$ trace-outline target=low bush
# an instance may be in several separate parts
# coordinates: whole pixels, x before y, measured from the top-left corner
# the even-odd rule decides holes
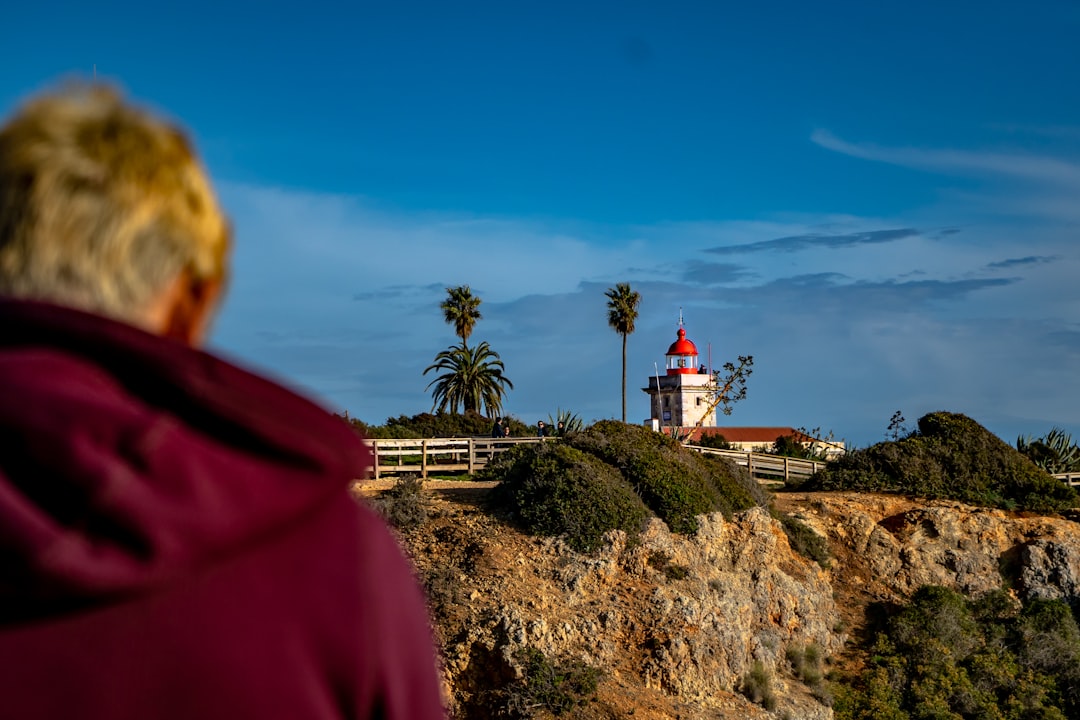
[[[661,572],[670,581],[674,581],[686,579],[690,574],[689,568],[683,565],[677,564],[672,562],[670,556],[666,553],[658,550],[650,552],[647,562],[649,566]]]
[[[939,412],[926,415],[918,421],[918,432],[898,440],[879,443],[868,448],[851,452],[837,459],[802,485],[802,490],[854,490],[904,493],[930,498],[948,498],[979,505],[1044,512],[1060,511],[1077,505],[1078,496],[1074,490],[1037,467],[1015,449],[966,416],[952,413]]]
[[[880,718],[957,718],[1013,720],[1036,718],[1048,720],[1080,717],[1080,631],[1067,603],[1055,600],[1033,600],[1023,607],[1002,590],[973,602],[944,587],[927,586],[919,589],[907,605],[890,609],[870,637],[868,648],[869,667],[857,677],[849,678],[837,696],[834,710],[837,720]]]
[[[403,439],[469,437],[486,437],[490,435],[494,419],[488,418],[473,410],[469,410],[463,413],[421,413],[411,416],[402,415],[388,418],[384,425],[371,425],[355,418],[343,417],[347,422],[366,437],[374,439]],[[504,425],[509,422],[512,436],[526,436],[535,435],[535,429],[514,418],[504,418]]]
[[[672,532],[691,533],[697,529],[696,515],[719,511],[730,517],[733,512],[767,503],[767,494],[746,473],[729,462],[689,451],[670,438],[647,428],[614,421],[601,421],[567,439],[568,443],[618,469],[649,508],[667,523]]]
[[[739,688],[739,692],[752,702],[760,705],[770,711],[775,709],[778,701],[772,688],[771,676],[760,661],[756,661],[749,672],[744,675]]]
[[[527,647],[517,652],[516,658],[523,666],[522,677],[507,688],[507,707],[514,716],[524,718],[533,717],[538,709],[543,709],[556,716],[561,716],[592,699],[595,695],[602,673],[599,669],[577,661],[555,663],[536,648]]]
[[[615,528],[626,532],[631,542],[635,542],[650,512],[617,470],[594,457],[563,443],[546,442],[519,446],[502,454],[477,476],[478,480],[501,480],[488,496],[491,506],[509,513],[512,519],[530,533],[551,536],[565,535],[568,545],[580,551],[590,551],[599,547],[606,532]]]
[[[786,656],[791,666],[793,675],[809,686],[816,687],[823,683],[823,658],[821,648],[813,643],[803,646],[791,646],[787,648]]]
[[[401,530],[413,529],[423,524],[428,519],[428,500],[423,488],[423,481],[414,474],[406,474],[397,480],[392,488],[384,491],[371,500],[371,505],[393,526]]]
[[[827,569],[830,565],[830,558],[827,541],[803,522],[792,516],[772,510],[773,517],[780,522],[791,547],[793,551],[815,562],[823,568]]]

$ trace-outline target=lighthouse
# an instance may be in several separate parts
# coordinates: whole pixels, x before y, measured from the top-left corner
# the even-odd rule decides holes
[[[650,395],[651,421],[657,429],[715,425],[715,407],[710,403],[718,387],[715,378],[704,365],[699,365],[697,347],[687,336],[680,313],[680,319],[675,342],[671,344],[666,354],[665,373],[649,377],[649,386],[641,389]]]

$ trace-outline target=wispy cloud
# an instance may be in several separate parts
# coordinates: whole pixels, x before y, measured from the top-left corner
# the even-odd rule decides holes
[[[709,263],[694,259],[685,262],[685,268],[682,273],[682,279],[686,282],[707,286],[728,284],[739,282],[748,278],[754,277],[754,273],[744,266],[726,263]]]
[[[704,251],[715,254],[739,254],[759,252],[794,252],[817,248],[842,248],[863,245],[887,243],[919,235],[917,230],[909,228],[839,234],[804,234],[742,244],[709,248]]]
[[[965,151],[949,149],[930,149],[907,147],[887,147],[869,143],[856,143],[843,140],[825,129],[817,129],[811,135],[811,140],[821,147],[854,157],[912,168],[957,175],[1009,177],[1049,184],[1080,188],[1080,164],[1034,154]]]
[[[1020,258],[1013,258],[987,264],[987,269],[1007,269],[1022,266],[1040,264],[1053,262],[1061,258],[1057,256],[1028,256]]]

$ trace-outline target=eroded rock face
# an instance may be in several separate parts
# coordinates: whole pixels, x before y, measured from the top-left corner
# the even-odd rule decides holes
[[[972,597],[1008,585],[1022,598],[1055,598],[1070,601],[1080,600],[1080,524],[1063,518],[1018,516],[994,509],[975,507],[950,501],[916,501],[899,496],[825,493],[779,497],[804,521],[829,540],[849,562],[852,574],[845,581],[865,584],[873,593],[892,600],[901,600],[925,584],[945,585]]]
[[[442,631],[448,687],[458,702],[458,717],[487,717],[476,707],[486,689],[520,672],[515,652],[528,645],[554,658],[572,657],[606,670],[599,698],[609,712],[623,704],[638,717],[770,717],[736,692],[743,677],[757,661],[773,675],[776,711],[802,718],[829,718],[833,714],[785,671],[787,648],[816,645],[825,656],[838,650],[845,638],[832,630],[837,616],[826,571],[792,552],[780,527],[762,508],[740,513],[728,522],[719,514],[704,517],[694,537],[673,535],[659,519],[651,522],[637,547],[627,548],[622,533],[610,533],[607,545],[594,555],[577,554],[558,540],[529,538],[479,515],[466,513],[436,519],[454,532],[416,532],[408,538],[418,566],[429,571],[431,558],[451,558],[464,547],[473,547],[472,560],[458,565],[459,603],[465,610],[456,621],[444,622],[455,613],[443,613]],[[641,693],[656,697],[652,713],[639,702]],[[641,688],[627,694],[626,686]]]
[[[729,522],[719,515],[704,516],[695,536],[672,535],[658,519],[649,525],[638,546],[627,548],[622,534],[610,533],[606,546],[593,555],[576,553],[557,539],[526,537],[467,502],[437,502],[430,522],[402,537],[428,586],[445,659],[445,685],[460,720],[496,718],[500,690],[523,672],[518,650],[535,647],[549,657],[579,660],[604,670],[596,701],[571,712],[574,718],[831,718],[832,712],[792,675],[787,649],[815,645],[827,656],[837,653],[850,671],[858,659],[843,652],[843,627],[855,632],[870,601],[904,602],[922,584],[944,585],[974,597],[1005,585],[1021,596],[1080,601],[1080,523],[1060,518],[1017,516],[949,501],[923,501],[899,496],[843,493],[778,494],[775,504],[796,516],[828,540],[833,560],[828,571],[792,552],[780,526],[761,508],[738,514]],[[771,714],[738,693],[739,684],[757,662],[770,674],[777,705]]]

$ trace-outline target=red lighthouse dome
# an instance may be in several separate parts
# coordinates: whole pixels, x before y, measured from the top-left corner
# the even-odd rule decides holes
[[[698,363],[698,352],[694,343],[686,338],[685,329],[680,325],[677,339],[669,348],[666,354],[667,360],[667,375],[690,374],[699,374]]]

